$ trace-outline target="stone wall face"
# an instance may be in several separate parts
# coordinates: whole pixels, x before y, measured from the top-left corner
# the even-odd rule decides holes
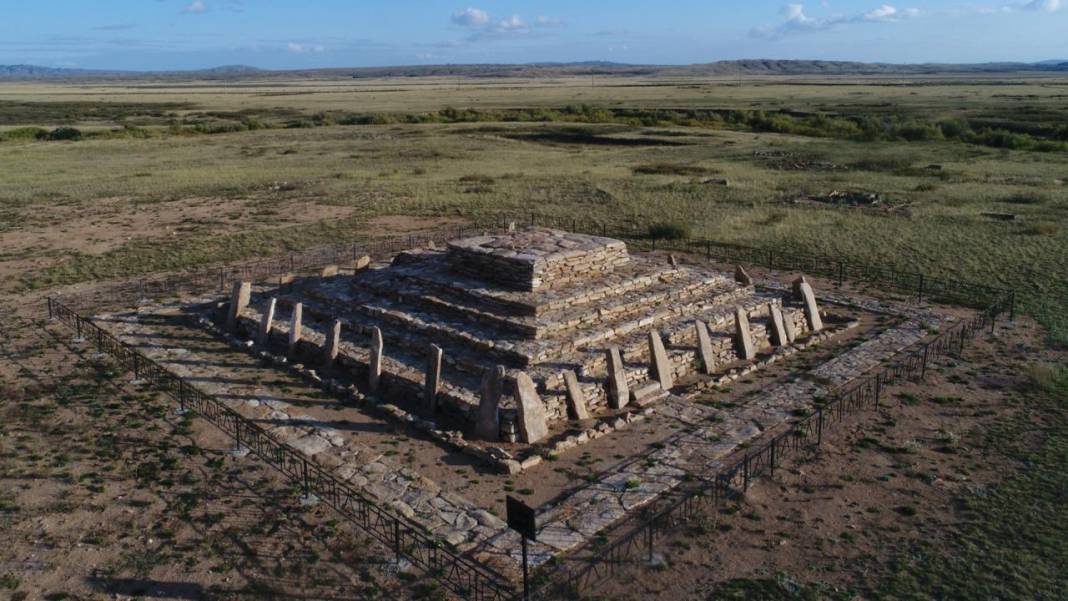
[[[557,231],[536,229],[519,234],[470,238],[448,243],[448,258],[452,269],[458,273],[491,281],[516,290],[532,291],[545,288],[556,288],[612,272],[618,267],[626,264],[629,258],[625,244],[620,241],[590,236],[584,236]]]

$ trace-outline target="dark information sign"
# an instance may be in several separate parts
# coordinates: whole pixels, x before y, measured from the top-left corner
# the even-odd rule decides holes
[[[506,496],[507,523],[510,528],[517,531],[525,538],[532,541],[536,540],[536,532],[535,513],[534,509],[512,496]]]

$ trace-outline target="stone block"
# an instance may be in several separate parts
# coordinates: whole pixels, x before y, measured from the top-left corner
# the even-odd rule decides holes
[[[814,292],[811,286],[808,282],[802,282],[799,287],[802,301],[804,306],[805,317],[811,332],[816,333],[823,329],[823,325],[819,311]]]
[[[295,303],[292,310],[288,343],[288,352],[291,356],[296,349],[297,343],[302,339],[302,317],[303,307],[302,303]]]
[[[632,391],[633,400],[637,405],[642,406],[646,405],[660,398],[666,397],[666,392],[659,382],[654,380]]]
[[[262,314],[257,340],[259,344],[264,345],[268,343],[271,330],[277,302],[276,298],[272,297],[269,300]]]
[[[649,345],[651,364],[651,376],[658,380],[661,386],[666,390],[671,389],[674,385],[674,377],[672,365],[669,359],[661,337],[658,331],[654,329],[649,332]]]
[[[480,400],[476,424],[476,433],[479,438],[489,441],[498,441],[500,428],[499,421],[499,405],[502,392],[505,371],[504,366],[498,366],[484,370],[481,382]]]
[[[251,295],[251,282],[235,282],[233,286],[227,319],[227,329],[232,331],[237,327],[238,318],[243,310],[248,306]]]
[[[437,400],[440,389],[443,350],[439,346],[432,344],[429,348],[427,356],[427,362],[424,387],[424,411],[429,414],[435,413],[437,406]]]
[[[589,418],[589,414],[587,409],[585,396],[579,383],[575,372],[571,370],[564,370],[563,375],[566,388],[566,395],[568,414],[571,419],[583,420]]]
[[[373,327],[371,343],[369,348],[368,381],[368,388],[370,392],[375,393],[379,389],[382,371],[383,341],[381,330],[377,327]]]
[[[548,430],[544,405],[531,378],[524,372],[519,372],[515,378],[515,399],[517,407],[517,423],[520,440],[526,443],[531,444],[538,442],[547,436]]]
[[[743,307],[737,307],[735,310],[735,348],[738,358],[746,361],[751,360],[756,357],[756,352],[751,333],[747,313]]]
[[[629,389],[623,361],[619,348],[616,346],[611,346],[607,351],[607,362],[608,378],[607,393],[609,406],[614,409],[618,409],[624,407],[629,401]]]
[[[327,335],[323,345],[324,353],[324,364],[327,366],[332,366],[339,353],[340,343],[340,335],[342,324],[341,320],[334,320],[330,330]]]
[[[780,307],[773,303],[769,303],[768,308],[772,328],[771,335],[772,344],[779,347],[784,346],[790,342],[790,340],[786,330],[784,318]]]
[[[337,276],[339,272],[339,265],[328,265],[323,267],[320,273],[320,278],[332,278]]]
[[[352,263],[352,267],[355,272],[363,271],[369,267],[371,263],[371,257],[367,255],[363,255],[355,259]]]
[[[710,334],[706,323],[700,320],[695,320],[695,326],[698,344],[698,354],[703,364],[704,373],[708,375],[713,374],[716,364],[716,358],[712,347]]]
[[[794,300],[799,301],[803,301],[803,297],[801,289],[802,284],[808,283],[807,279],[803,274],[793,281],[792,286]]]

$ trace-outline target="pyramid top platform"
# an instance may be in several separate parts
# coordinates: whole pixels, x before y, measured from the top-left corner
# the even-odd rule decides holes
[[[498,234],[473,237],[453,241],[448,243],[448,261],[452,271],[515,290],[530,291],[560,287],[600,277],[628,263],[629,259],[626,244],[619,240],[542,228],[533,228]]]

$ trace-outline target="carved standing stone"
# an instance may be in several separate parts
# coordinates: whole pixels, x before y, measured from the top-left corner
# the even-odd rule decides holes
[[[607,352],[607,360],[608,378],[607,395],[610,408],[615,409],[619,409],[627,405],[630,395],[624,365],[620,351],[617,346],[611,346]]]
[[[339,272],[339,266],[335,264],[331,264],[323,267],[320,272],[320,277],[325,279],[332,278],[337,276]]]
[[[714,371],[716,361],[711,342],[711,338],[706,323],[700,320],[695,320],[695,327],[697,336],[699,356],[703,364],[703,369],[705,374],[711,375]]]
[[[810,284],[807,281],[800,284],[800,292],[804,306],[805,316],[809,326],[810,331],[813,333],[819,332],[823,327],[822,320],[819,311],[814,292]]]
[[[476,426],[476,434],[481,439],[489,441],[498,441],[500,427],[499,422],[499,405],[502,392],[505,371],[504,366],[498,366],[484,370],[481,382],[481,395]]]
[[[672,388],[674,384],[674,376],[672,366],[662,340],[658,331],[654,329],[649,332],[649,343],[652,373],[653,377],[658,380],[664,390],[668,390]]]
[[[578,381],[576,373],[571,370],[565,370],[563,373],[566,389],[566,397],[568,413],[572,419],[582,420],[590,418],[586,405],[586,400],[581,387]]]
[[[807,279],[803,274],[793,281],[792,286],[793,294],[795,300],[799,301],[803,301],[803,297],[801,289],[802,284],[808,283]]]
[[[293,307],[291,318],[288,345],[288,351],[291,355],[295,351],[297,344],[301,339],[302,335],[302,303],[296,303]]]
[[[745,309],[738,306],[735,310],[735,345],[738,358],[744,360],[752,360],[756,355],[756,353],[750,329],[748,317]]]
[[[772,328],[771,336],[772,344],[776,346],[784,346],[790,342],[785,326],[784,318],[780,307],[770,302],[768,305]]]
[[[517,423],[520,439],[524,442],[530,444],[536,443],[548,435],[548,431],[545,408],[530,377],[524,372],[520,372],[515,379],[515,399],[517,407]]]
[[[371,344],[369,350],[369,362],[368,387],[369,391],[373,393],[377,392],[379,388],[382,370],[383,341],[381,330],[377,327],[373,327]]]
[[[751,286],[753,283],[753,279],[739,263],[736,267],[734,275],[735,281],[739,284],[743,286]]]
[[[227,321],[227,328],[233,331],[236,327],[238,318],[243,310],[248,306],[251,294],[251,282],[235,282],[233,286]]]
[[[437,407],[437,399],[440,389],[443,350],[437,345],[431,344],[428,353],[425,379],[424,402],[424,408],[426,412],[433,413]]]
[[[327,366],[332,366],[339,353],[340,335],[342,324],[341,320],[335,320],[333,323],[324,343],[324,361]]]
[[[261,317],[261,321],[257,339],[257,342],[262,345],[266,345],[269,341],[270,334],[277,303],[277,298],[271,297],[268,302]]]

